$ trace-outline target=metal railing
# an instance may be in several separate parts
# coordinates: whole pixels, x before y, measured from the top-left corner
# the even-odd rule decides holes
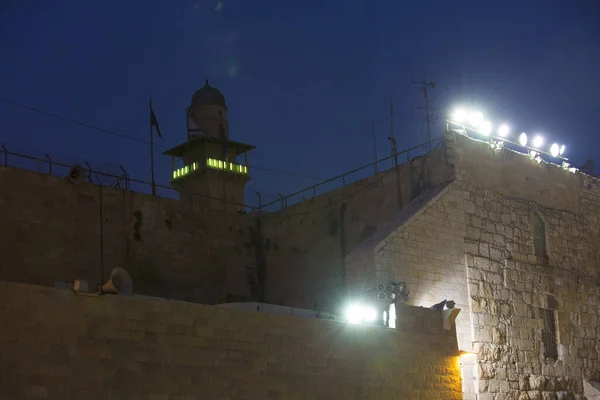
[[[327,191],[336,189],[377,174],[379,173],[379,165],[390,161],[394,161],[394,157],[396,157],[395,161],[400,164],[399,158],[405,157],[405,162],[409,162],[411,158],[425,154],[430,151],[435,143],[441,142],[442,138],[437,138],[408,149],[406,149],[371,163],[362,166],[303,189],[285,196],[279,195],[279,199],[263,204],[259,204],[259,209],[264,210],[271,206],[279,204],[280,208],[271,211],[279,211],[297,203],[290,200],[297,196],[299,202],[308,199],[313,198]],[[369,169],[373,167],[373,172],[367,175],[357,179],[351,179],[350,176]],[[338,187],[329,188],[325,191],[319,191],[318,188],[323,188],[331,183],[337,183]],[[304,196],[309,192],[309,197]],[[393,163],[390,168],[394,165]]]
[[[123,173],[119,175],[105,172],[93,169],[90,163],[86,161],[82,161],[78,164],[85,168],[87,175],[86,179],[89,183],[116,188],[117,189],[137,191],[147,193],[147,191],[138,189],[145,188],[152,188],[153,184],[147,181],[131,178],[127,171],[120,165],[118,166]],[[20,159],[34,161],[37,167],[33,169],[40,173],[47,173],[51,175],[66,177],[71,169],[75,164],[67,164],[53,160],[48,154],[44,154],[45,158],[37,157],[11,151],[4,145],[0,145],[0,152],[2,159],[2,163],[5,167],[12,166],[9,161],[12,156]],[[204,198],[209,200],[213,200],[239,207],[243,207],[247,211],[251,212],[257,210],[257,207],[252,206],[229,201],[203,194],[194,193],[190,193],[190,195]],[[178,191],[171,186],[154,183],[154,187],[158,189],[162,189],[166,195],[163,197],[178,199]],[[102,183],[102,178],[109,178],[109,184]],[[136,188],[131,186],[136,185],[141,185],[141,188]],[[20,168],[32,170],[32,168],[25,168],[18,166]]]
[[[332,190],[334,190],[378,174],[380,171],[379,167],[383,164],[390,163],[386,168],[392,168],[396,163],[400,163],[399,159],[405,156],[405,162],[411,161],[411,157],[421,156],[431,150],[434,143],[441,142],[440,137],[370,163],[284,196],[279,194],[279,199],[262,204],[262,197],[258,191],[258,206],[254,206],[228,201],[203,194],[192,194],[192,195],[233,205],[244,208],[247,212],[262,211],[273,212],[280,211],[290,206]],[[85,164],[88,182],[125,190],[139,191],[147,194],[142,188],[152,188],[152,182],[131,178],[123,166],[118,166],[122,173],[118,175],[96,170],[86,160],[79,164]],[[35,162],[37,172],[66,177],[73,164],[62,163],[54,160],[45,152],[44,158],[37,157],[10,151],[5,145],[1,145],[2,165],[11,166],[9,162],[10,157],[14,157]],[[161,189],[167,198],[178,199],[178,192],[171,185],[153,184],[157,189]],[[102,184],[99,178],[108,178],[112,180],[110,184]],[[368,172],[370,168],[374,168],[372,172],[360,175],[361,172]],[[143,185],[140,189],[132,186],[134,185]],[[308,193],[310,197],[304,197]],[[56,170],[61,169],[60,173]]]

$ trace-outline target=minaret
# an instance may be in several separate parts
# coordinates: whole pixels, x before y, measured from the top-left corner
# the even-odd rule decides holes
[[[255,148],[254,146],[229,140],[229,126],[227,118],[227,108],[223,94],[217,89],[209,85],[207,78],[205,85],[194,94],[186,114],[188,121],[188,134],[187,141],[163,153],[171,156],[173,160],[173,168],[171,185],[180,193],[181,200],[213,209],[243,210],[245,186],[250,179],[249,169],[247,161],[247,152]],[[183,159],[183,167],[175,168],[175,158]],[[237,162],[238,156],[244,155],[243,163]]]

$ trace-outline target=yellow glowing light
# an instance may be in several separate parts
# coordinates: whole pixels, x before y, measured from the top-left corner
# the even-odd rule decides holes
[[[248,174],[248,170],[247,166],[242,165],[215,159],[209,158],[207,161],[207,166],[217,169],[234,172],[242,174]]]
[[[243,165],[211,158],[206,158],[206,166],[211,168],[234,172],[241,174],[248,174],[248,167]],[[180,178],[189,174],[193,172],[201,169],[201,164],[197,162],[193,162],[193,163],[173,171],[173,179]]]

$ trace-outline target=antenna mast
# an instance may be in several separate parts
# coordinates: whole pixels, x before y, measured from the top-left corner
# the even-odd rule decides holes
[[[435,88],[435,82],[417,81],[413,81],[411,83],[421,85],[421,88],[424,94],[425,100],[425,116],[428,138],[428,146],[429,152],[431,149],[431,131],[430,127],[431,117],[429,110],[428,96],[427,87]]]
[[[422,90],[424,94],[425,100],[425,118],[427,127],[428,139],[428,146],[429,152],[431,149],[431,132],[430,128],[431,116],[429,110],[428,96],[427,87],[435,88],[435,82],[427,82],[426,80],[420,81],[415,81],[413,75],[412,63],[411,62],[410,53],[408,50],[407,55],[407,59],[410,72],[411,78],[413,84],[418,84],[422,86]]]

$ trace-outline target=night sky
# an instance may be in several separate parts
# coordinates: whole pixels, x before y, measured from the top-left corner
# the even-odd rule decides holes
[[[248,190],[259,190],[269,200],[276,193],[288,193],[319,181],[305,176],[328,178],[374,160],[370,121],[375,120],[379,156],[389,155],[389,102],[394,101],[394,129],[400,150],[426,141],[422,93],[410,79],[433,81],[438,85],[429,94],[438,119],[431,130],[434,137],[442,135],[443,110],[458,105],[476,105],[492,120],[502,120],[525,132],[540,133],[567,146],[566,154],[576,166],[593,156],[600,165],[600,4],[597,0],[495,1],[355,1],[351,0],[261,1],[238,0],[104,1],[57,0],[49,1],[5,0],[0,2],[0,97],[144,140],[149,138],[148,100],[150,96],[165,140],[156,143],[170,147],[186,141],[185,109],[195,91],[203,85],[205,77],[224,93],[229,108],[230,138],[258,146],[248,155],[253,177]],[[61,161],[87,160],[112,172],[121,163],[134,178],[150,180],[149,145],[75,126],[0,101],[0,141],[14,150],[37,155],[48,153]],[[158,146],[156,160],[157,182],[167,184],[170,174],[170,160]],[[272,172],[265,169],[289,172],[301,176]]]

